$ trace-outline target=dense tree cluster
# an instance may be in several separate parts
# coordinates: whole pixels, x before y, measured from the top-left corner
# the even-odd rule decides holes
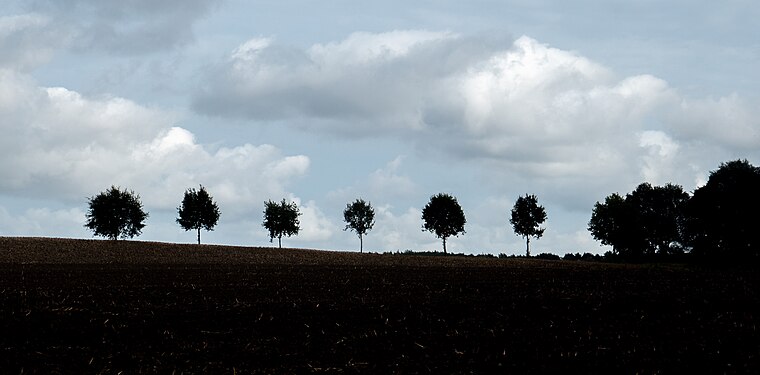
[[[707,183],[695,191],[687,207],[687,236],[693,253],[698,256],[709,258],[724,258],[740,260],[760,260],[760,168],[753,166],[746,160],[736,160],[721,165],[719,169],[711,173]]]
[[[588,229],[593,237],[605,244],[613,246],[613,252],[633,259],[637,259],[656,254],[667,255],[683,252],[685,242],[685,218],[684,214],[689,195],[678,185],[653,186],[648,183],[642,183],[632,192],[623,197],[617,194],[613,194],[605,198],[605,203],[595,203]]]
[[[678,185],[653,186],[648,183],[641,183],[635,190],[624,197],[616,193],[606,197],[603,203],[597,202],[594,206],[588,228],[594,238],[602,243],[613,247],[613,254],[628,260],[644,260],[659,257],[677,256],[686,252],[703,259],[760,260],[760,220],[757,214],[760,210],[760,168],[755,167],[746,160],[737,160],[721,164],[718,170],[711,172],[707,184],[695,190],[691,196]]]

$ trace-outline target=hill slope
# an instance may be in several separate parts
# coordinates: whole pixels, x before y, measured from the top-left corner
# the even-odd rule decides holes
[[[0,237],[0,263],[19,264],[219,264],[278,264],[301,265],[398,265],[431,266],[492,266],[496,264],[504,264],[503,260],[468,257],[439,257],[379,254],[284,248],[224,246],[216,245],[180,244],[153,242],[19,237]],[[517,264],[537,262],[530,260],[516,260]],[[536,264],[544,264],[541,260]]]

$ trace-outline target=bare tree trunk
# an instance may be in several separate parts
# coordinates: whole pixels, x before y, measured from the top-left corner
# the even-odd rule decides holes
[[[200,246],[201,242],[201,229],[199,228],[197,228],[197,237],[198,243]]]
[[[279,237],[278,235],[278,248],[281,249],[281,236],[282,238],[281,234]]]
[[[446,237],[443,237],[443,246],[444,254],[448,253],[447,252],[446,245]]]
[[[363,253],[363,238],[361,234],[359,234],[360,240],[360,253]]]
[[[526,236],[526,256],[529,257],[530,257],[530,247],[529,249],[530,237],[528,236]]]

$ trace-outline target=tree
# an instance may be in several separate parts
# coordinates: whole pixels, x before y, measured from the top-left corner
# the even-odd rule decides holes
[[[596,202],[592,211],[592,215],[588,225],[588,229],[593,237],[604,245],[613,246],[613,254],[627,254],[632,245],[632,239],[633,215],[633,211],[622,196],[617,193],[615,193],[606,197],[604,203]]]
[[[122,239],[131,238],[140,234],[145,225],[144,222],[147,218],[148,214],[144,212],[139,196],[132,191],[125,190],[112,186],[108,190],[88,199],[89,209],[86,215],[87,221],[85,226],[93,231],[95,236],[102,236],[116,241],[120,236]]]
[[[689,198],[688,193],[684,192],[681,186],[672,184],[667,184],[663,186],[653,186],[648,183],[642,183],[631,193],[625,197],[634,213],[632,217],[635,221],[635,227],[627,229],[641,236],[638,240],[642,247],[641,252],[643,256],[650,256],[655,254],[668,255],[682,252],[684,241],[685,218],[684,210]]]
[[[344,230],[352,229],[356,232],[360,239],[360,253],[363,252],[363,236],[368,231],[372,229],[374,225],[374,210],[370,204],[361,199],[358,199],[352,203],[348,204],[344,212],[344,219],[347,224]]]
[[[547,216],[544,207],[538,205],[537,199],[535,195],[527,195],[519,197],[511,211],[511,216],[510,221],[516,234],[522,236],[526,239],[526,255],[530,258],[530,248],[529,250],[530,237],[540,238],[543,234],[545,229],[538,227],[546,220]]]
[[[219,220],[220,215],[219,208],[202,185],[198,191],[192,188],[185,191],[181,206],[177,209],[179,217],[175,220],[179,225],[187,231],[196,229],[198,245],[201,243],[201,228],[211,232]]]
[[[288,236],[297,235],[300,229],[300,223],[298,218],[301,214],[295,202],[287,203],[284,198],[280,203],[274,202],[270,200],[265,202],[264,219],[263,226],[269,231],[270,241],[271,243],[275,237],[278,238],[278,247],[281,248],[281,240],[283,235]]]
[[[746,160],[736,160],[721,164],[718,170],[711,172],[707,183],[695,191],[688,205],[688,221],[687,225],[692,252],[701,257],[760,261],[760,214],[760,168],[754,166]]]
[[[594,238],[606,245],[613,245],[613,253],[630,260],[638,260],[656,255],[671,255],[683,252],[686,243],[685,234],[685,208],[690,196],[678,185],[668,184],[664,186],[653,186],[648,183],[642,183],[632,192],[623,197],[616,193],[608,196],[603,204],[596,202],[588,228]]]
[[[447,237],[456,236],[460,233],[465,233],[464,227],[466,223],[466,219],[463,210],[455,198],[448,194],[440,193],[432,196],[422,212],[422,218],[424,222],[423,229],[434,233],[437,237],[442,239],[444,253],[447,253],[446,244]]]

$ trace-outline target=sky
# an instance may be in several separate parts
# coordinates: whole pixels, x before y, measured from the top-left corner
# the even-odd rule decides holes
[[[93,238],[84,226],[88,198],[114,185],[137,192],[150,216],[139,240],[191,243],[197,239],[176,224],[177,209],[187,188],[205,186],[218,204],[222,214],[215,231],[202,233],[203,243],[272,246],[261,224],[264,201],[287,199],[299,203],[301,233],[283,240],[283,246],[356,251],[359,237],[344,230],[343,209],[358,197],[370,201],[376,211],[376,226],[363,238],[366,251],[439,250],[441,241],[422,229],[421,210],[432,195],[442,192],[456,196],[466,215],[466,233],[446,241],[450,252],[524,254],[525,240],[515,235],[509,223],[510,210],[520,195],[535,194],[548,215],[543,238],[531,241],[531,253],[603,252],[607,250],[588,234],[587,225],[594,203],[613,193],[628,193],[641,183],[678,184],[691,193],[723,162],[742,158],[760,166],[760,4],[752,0],[596,1],[367,1],[119,0],[2,0],[0,16],[0,235]]]

